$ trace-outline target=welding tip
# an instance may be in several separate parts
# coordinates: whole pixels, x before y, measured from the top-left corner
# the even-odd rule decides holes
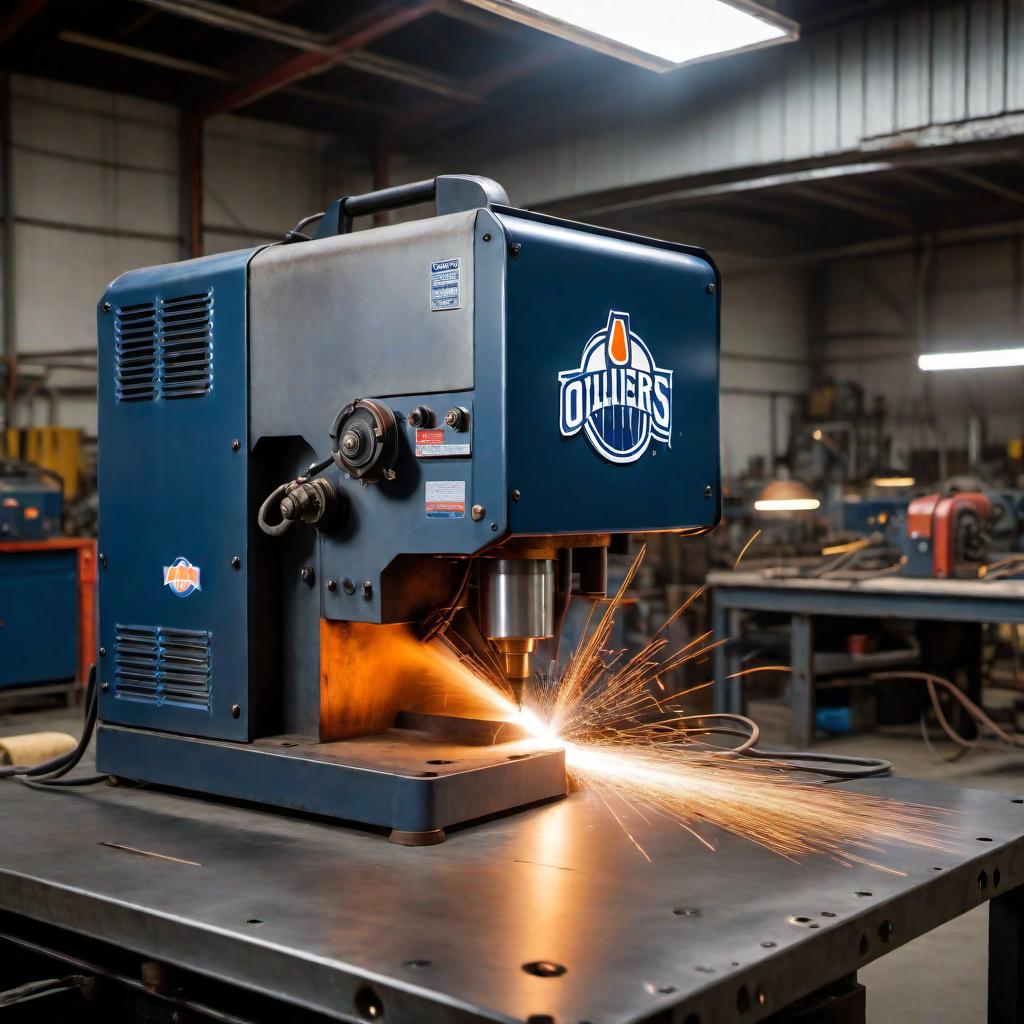
[[[524,695],[526,679],[522,678],[507,677],[507,682],[518,710],[522,711],[524,700]]]

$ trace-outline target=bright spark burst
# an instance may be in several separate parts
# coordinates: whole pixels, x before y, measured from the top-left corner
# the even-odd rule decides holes
[[[674,649],[665,634],[670,626],[705,590],[698,588],[667,620],[642,649],[630,657],[609,647],[615,616],[643,558],[643,550],[600,615],[593,604],[579,644],[556,680],[535,677],[528,686],[523,709],[519,711],[505,690],[500,669],[462,643],[457,633],[446,631],[438,638],[458,659],[460,676],[488,680],[498,715],[516,721],[542,742],[563,744],[572,787],[594,791],[641,855],[651,860],[639,833],[655,819],[669,819],[711,851],[715,841],[703,833],[715,828],[743,838],[791,859],[821,853],[845,864],[859,863],[890,871],[871,860],[885,843],[947,849],[953,830],[939,809],[891,801],[816,783],[798,781],[786,761],[742,757],[758,740],[756,725],[738,716],[688,714],[681,702],[689,694],[712,685],[710,681],[669,693],[663,678],[690,662],[705,659],[710,651],[727,642],[707,632]],[[787,665],[740,671],[737,676],[760,671],[789,671]],[[712,737],[730,737],[731,745],[718,745]]]

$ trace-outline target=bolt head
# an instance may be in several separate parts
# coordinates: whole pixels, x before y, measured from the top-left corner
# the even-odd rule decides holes
[[[482,237],[483,242],[487,242],[491,241],[492,235],[489,233],[485,233]]]
[[[521,492],[517,489],[513,489],[511,493],[511,497],[514,502],[519,502],[521,498]]]
[[[109,313],[112,308],[110,301],[104,301],[101,306],[103,313]]]
[[[231,447],[232,451],[236,451],[240,450],[241,445],[239,439],[233,439],[231,443]]]
[[[337,581],[332,578],[327,581],[327,587],[328,591],[333,592],[337,591]]]
[[[101,552],[98,556],[99,563],[104,569],[107,565],[107,556]]]
[[[232,557],[231,562],[232,568],[236,570],[240,569],[241,565],[241,561],[240,557],[236,555]]]
[[[370,580],[364,580],[361,584],[362,595],[364,599],[371,599],[373,592],[373,586]]]
[[[109,691],[109,682],[104,680],[101,684],[101,691],[105,692]]]
[[[477,504],[473,504],[471,511],[471,516],[474,521],[478,521],[482,520],[486,513],[486,509],[483,505]]]
[[[308,586],[312,586],[315,580],[315,573],[312,566],[307,565],[302,567],[300,574],[301,580]]]
[[[107,652],[105,647],[101,646],[99,649],[99,654],[101,657],[105,657]]]
[[[710,295],[715,293],[716,287],[714,283],[708,283],[705,288],[705,291]]]
[[[232,718],[237,719],[240,717],[241,711],[240,705],[234,703],[231,708],[231,712]]]
[[[344,578],[342,581],[342,588],[346,594],[351,595],[355,593],[355,586],[353,582],[350,578]]]
[[[346,433],[342,440],[342,446],[345,451],[351,453],[357,449],[359,442],[355,434],[351,433]]]
[[[713,492],[712,488],[710,484],[707,484],[704,489],[704,497],[708,498],[712,497]]]

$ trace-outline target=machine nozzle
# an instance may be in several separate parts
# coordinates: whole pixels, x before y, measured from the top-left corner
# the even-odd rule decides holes
[[[530,674],[530,656],[535,648],[536,640],[552,636],[554,629],[554,587],[555,563],[551,559],[485,559],[481,589],[483,598],[481,627],[483,633],[503,657],[506,679],[517,703],[521,708],[525,684]]]

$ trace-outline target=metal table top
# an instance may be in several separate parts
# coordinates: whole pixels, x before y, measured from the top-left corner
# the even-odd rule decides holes
[[[102,787],[50,794],[0,782],[0,907],[341,1018],[358,1019],[356,993],[368,984],[382,1001],[387,1021],[509,1021],[550,1014],[560,1024],[611,1024],[648,1019],[672,1007],[685,1007],[677,1019],[705,1024],[731,1020],[754,1021],[969,909],[1024,882],[1024,803],[1001,795],[891,777],[849,784],[864,792],[954,809],[958,833],[951,852],[881,847],[876,860],[900,874],[813,857],[795,864],[737,839],[707,831],[718,849],[713,854],[669,821],[628,821],[654,860],[644,861],[597,797],[586,793],[457,831],[441,846],[413,849],[390,845],[377,834],[169,793]],[[558,976],[536,976],[522,967],[541,960],[566,967]]]
[[[713,589],[716,603],[723,607],[828,615],[856,614],[980,622],[1024,622],[1024,580],[930,579],[895,575],[855,580],[775,575],[761,571],[735,570],[712,570],[706,577],[707,585]]]

